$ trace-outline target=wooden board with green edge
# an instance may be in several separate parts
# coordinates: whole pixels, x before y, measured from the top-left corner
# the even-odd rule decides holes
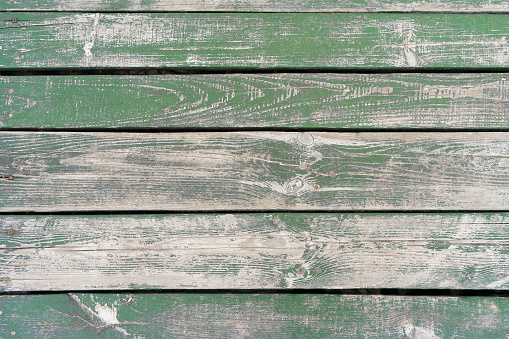
[[[0,134],[0,212],[123,211],[256,211],[264,210],[321,211],[466,210],[507,210],[509,203],[509,132],[381,132],[377,133],[325,132],[206,132],[160,133],[62,132],[19,132],[5,131]]]
[[[321,13],[57,13],[2,12],[0,16],[0,45],[2,49],[0,56],[0,68],[14,70],[26,69],[97,68],[143,68],[152,67],[190,69],[263,69],[328,70],[374,69],[378,70],[421,69],[447,70],[452,69],[505,70],[509,63],[509,16],[493,14],[345,14]]]
[[[305,74],[280,74],[143,75],[103,76],[12,76],[0,77],[0,128],[251,128],[319,128],[323,129],[354,128],[362,129],[427,128],[443,129],[448,128],[509,129],[509,90],[508,75],[503,73],[461,74]]]
[[[187,0],[183,1],[167,0],[146,0],[142,1],[112,0],[108,1],[98,0],[12,0],[0,2],[0,10],[7,11],[113,11],[117,12],[130,11],[196,11],[200,12],[209,11],[264,12],[413,12],[417,11],[432,12],[509,12],[509,2],[505,0],[479,1],[457,0],[424,1],[412,0],[400,0],[396,1],[382,0],[367,1],[329,0],[318,1],[314,0],[289,0],[285,1],[247,0],[211,0],[207,1],[199,0]]]
[[[509,331],[509,299],[498,297],[450,297],[404,296],[277,294],[71,294],[50,295],[24,295],[0,296],[0,337],[5,338],[15,337],[30,338],[183,338],[380,338],[428,338],[432,339],[451,338],[505,338]]]
[[[322,289],[368,288],[471,289],[509,289],[508,233],[509,229],[508,213],[388,214],[276,213],[259,214],[126,215],[0,216],[0,291],[44,291],[142,289],[283,289],[293,288]]]

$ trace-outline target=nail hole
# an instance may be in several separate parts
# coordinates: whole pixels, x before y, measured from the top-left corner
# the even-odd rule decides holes
[[[8,235],[11,236],[15,234],[15,230],[13,229],[9,229],[7,232]]]

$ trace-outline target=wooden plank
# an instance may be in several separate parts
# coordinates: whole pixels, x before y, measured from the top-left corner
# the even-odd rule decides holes
[[[508,12],[509,3],[505,0],[480,1],[476,2],[465,0],[444,0],[438,1],[426,0],[422,1],[412,0],[404,0],[392,1],[376,0],[372,1],[324,0],[319,2],[310,0],[266,1],[258,0],[216,0],[212,1],[194,0],[178,1],[172,0],[119,1],[87,0],[16,0],[0,2],[0,10],[7,11],[111,11],[119,12],[139,11],[187,11],[191,12],[214,11],[263,12],[395,12],[415,12],[419,11],[432,12]]]
[[[128,337],[143,338],[147,337],[196,338],[286,338],[290,337],[309,338],[325,337],[342,338],[376,338],[380,337],[401,338],[505,338],[508,326],[509,299],[500,297],[458,297],[386,296],[356,295],[298,295],[172,294],[63,294],[59,295],[17,295],[0,297],[0,335],[8,339],[14,331],[15,337],[32,338],[123,338]]]
[[[71,67],[78,68],[102,67],[173,67],[185,69],[199,68],[274,69],[282,68],[331,69],[450,69],[500,69],[509,66],[509,48],[507,37],[509,30],[509,16],[490,14],[469,15],[465,14],[356,14],[306,13],[291,14],[279,13],[254,14],[216,13],[199,14],[187,13],[133,13],[129,14],[89,13],[60,14],[56,13],[5,13],[0,13],[0,28],[4,30],[0,38],[0,66],[9,69],[39,68],[50,69]]]
[[[284,128],[435,128],[439,129],[450,128],[509,129],[509,86],[506,74],[436,74],[253,74],[114,76],[30,76],[0,77],[0,86],[3,90],[0,100],[0,126],[4,128],[104,128],[130,127],[197,128],[223,127],[236,128],[248,127],[253,128],[275,127]]]
[[[137,211],[202,211],[319,210],[370,210],[374,211],[393,210],[507,210],[509,203],[509,161],[509,134],[502,132],[401,133],[267,132],[147,133],[57,132],[1,132],[0,137],[0,191],[0,211]]]
[[[508,213],[492,214],[280,214],[236,214],[65,216],[0,216],[0,254],[0,289],[4,291],[155,289],[202,289],[374,288],[508,289],[509,285],[508,241],[505,235],[509,232],[509,217]]]

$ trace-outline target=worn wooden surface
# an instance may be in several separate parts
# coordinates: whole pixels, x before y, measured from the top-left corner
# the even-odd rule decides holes
[[[4,291],[143,289],[227,289],[348,288],[396,288],[507,289],[509,285],[508,239],[509,219],[507,214],[309,214],[248,214],[60,216],[0,216],[0,254],[0,289]]]
[[[4,33],[0,37],[0,67],[8,69],[39,68],[37,69],[112,67],[152,67],[225,69],[231,67],[238,69],[277,68],[310,69],[431,69],[506,69],[509,59],[507,33],[509,29],[509,16],[492,14],[404,14],[260,13],[130,13],[76,13],[70,14],[50,13],[2,12],[0,16],[0,27]]]
[[[508,234],[509,180],[508,86],[505,74],[509,65],[509,1],[471,2],[464,0],[331,1],[189,0],[104,1],[100,0],[11,0],[0,3],[0,144],[0,338],[181,337],[240,337],[273,338],[299,337],[506,338],[509,332],[509,298],[487,297],[486,289],[503,294],[509,286]],[[442,288],[479,297],[387,296],[388,288],[421,290],[424,296]],[[319,291],[350,288],[378,295],[326,295]],[[27,291],[69,293],[22,295]],[[75,294],[102,290],[113,294]],[[155,292],[172,288],[175,294]],[[161,75],[164,69],[179,75]],[[421,73],[389,74],[400,71]]]
[[[432,339],[449,338],[504,338],[509,331],[509,302],[508,298],[488,297],[467,297],[457,298],[413,296],[325,295],[269,295],[191,294],[180,295],[170,294],[62,294],[58,295],[24,295],[0,297],[0,335],[5,338],[15,337],[32,338],[146,338],[158,337],[173,338],[281,338],[295,337],[302,338],[376,338],[380,337]]]
[[[442,0],[438,1],[426,0],[400,0],[396,1],[378,0],[371,1],[327,0],[316,1],[310,0],[289,0],[285,1],[263,0],[211,0],[207,1],[199,0],[187,0],[183,1],[169,0],[154,0],[136,1],[117,0],[113,1],[93,0],[11,0],[0,3],[0,10],[15,11],[112,11],[120,12],[127,11],[225,11],[248,12],[390,12],[394,11],[403,12],[414,12],[418,11],[431,12],[509,12],[509,2],[505,0],[479,1],[457,0]]]
[[[425,128],[446,129],[464,128],[479,129],[509,129],[509,87],[507,74],[429,74],[304,74],[228,74],[204,75],[80,76],[42,76],[0,77],[0,127],[7,128],[220,128],[335,128],[384,129],[408,128],[419,129]]]
[[[156,211],[293,210],[297,211],[326,210],[506,210],[509,205],[509,134],[504,132],[408,133],[256,132],[121,133],[83,132],[2,132],[0,136],[0,179],[0,211],[123,211],[146,210]]]

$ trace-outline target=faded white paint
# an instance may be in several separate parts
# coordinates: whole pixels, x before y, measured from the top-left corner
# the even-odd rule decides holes
[[[121,325],[122,323],[118,321],[117,316],[117,309],[115,305],[110,306],[104,305],[98,302],[95,302],[95,312],[90,308],[83,303],[77,296],[71,293],[67,293],[69,298],[80,310],[86,314],[87,319],[81,318],[85,322],[97,329],[101,329],[107,327],[112,327],[116,330],[122,333],[126,336],[129,336],[129,333],[124,329],[115,325]],[[91,294],[92,302],[94,297]]]
[[[407,338],[414,339],[442,339],[442,338],[436,335],[433,329],[424,327],[416,326],[410,323],[407,323],[404,327],[404,331],[407,337]]]
[[[87,34],[86,42],[85,43],[83,49],[85,53],[85,59],[86,64],[90,64],[92,60],[93,54],[91,51],[94,46],[98,28],[101,14],[99,13],[95,13],[93,21],[92,26],[90,30]]]

